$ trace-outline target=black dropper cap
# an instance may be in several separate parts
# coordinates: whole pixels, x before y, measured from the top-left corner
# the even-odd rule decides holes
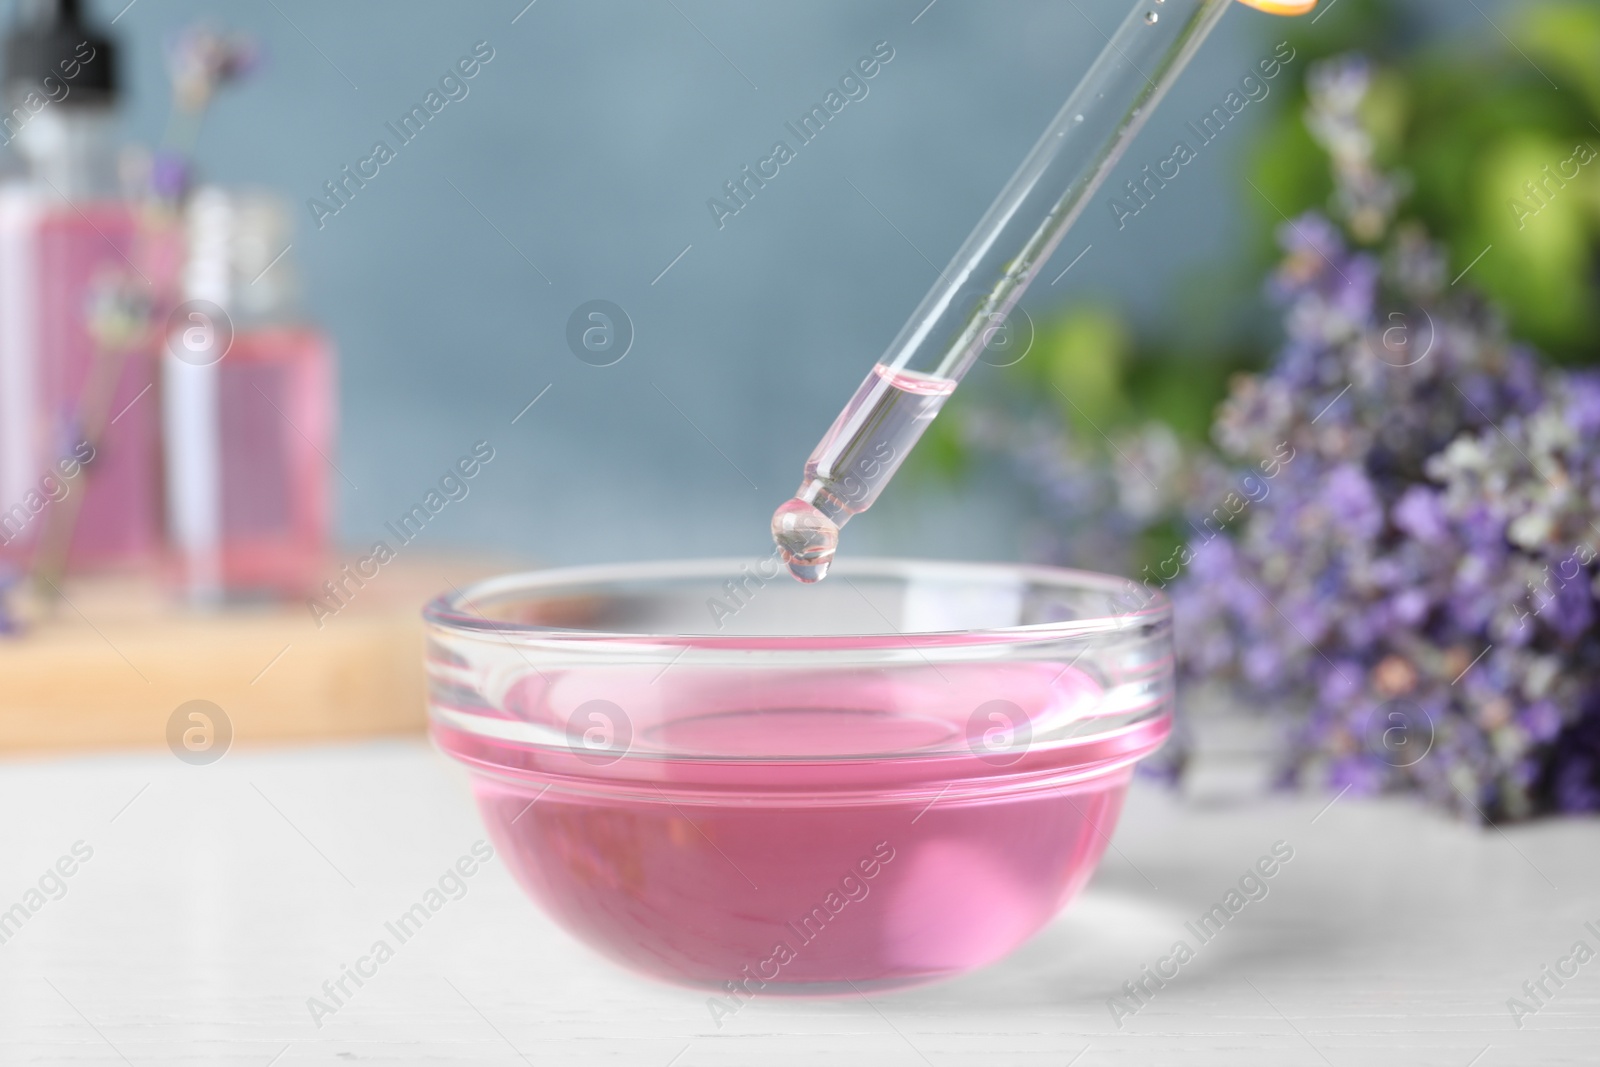
[[[107,36],[84,25],[80,0],[20,0],[17,18],[3,40],[3,84],[8,97],[20,91],[36,90],[48,96],[58,93],[56,82],[70,89],[57,106],[114,104],[119,90],[117,55],[113,41]],[[47,77],[55,80],[46,86]]]

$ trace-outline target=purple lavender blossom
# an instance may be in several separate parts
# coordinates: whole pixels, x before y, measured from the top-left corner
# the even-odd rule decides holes
[[[1596,634],[1596,559],[1600,552],[1600,378],[1541,367],[1479,303],[1442,285],[1442,254],[1409,226],[1392,233],[1389,213],[1400,199],[1382,187],[1354,131],[1366,70],[1349,62],[1313,78],[1312,128],[1334,157],[1343,222],[1362,241],[1388,240],[1376,255],[1354,251],[1335,224],[1318,214],[1294,220],[1280,234],[1286,257],[1268,289],[1284,306],[1287,341],[1274,368],[1239,383],[1221,410],[1214,435],[1226,461],[1251,465],[1284,441],[1296,451],[1271,494],[1230,532],[1230,548],[1211,545],[1175,589],[1184,672],[1192,679],[1222,675],[1285,723],[1284,782],[1360,790],[1415,789],[1472,818],[1516,819],[1547,811],[1600,810],[1600,638]],[[1363,724],[1402,705],[1430,737],[1428,755],[1414,763],[1397,758]],[[1270,616],[1239,598],[1241,587],[1273,605]]]
[[[1177,610],[1180,667],[1188,682],[1224,682],[1240,706],[1259,708],[1282,728],[1280,782],[1285,786],[1415,791],[1469,819],[1514,820],[1554,811],[1600,811],[1600,375],[1552,369],[1507,335],[1501,320],[1465,287],[1448,284],[1445,253],[1412,224],[1395,222],[1406,185],[1376,168],[1359,109],[1371,74],[1360,60],[1337,60],[1311,72],[1309,128],[1329,152],[1335,176],[1333,215],[1307,214],[1280,228],[1284,259],[1266,288],[1283,309],[1284,343],[1268,371],[1236,380],[1213,425],[1216,455],[1189,456],[1161,473],[1169,517],[1190,532],[1187,563],[1170,587]],[[1113,559],[1161,517],[1148,498],[1134,503],[1105,465],[1057,432],[1035,428],[1001,444],[1039,487],[1057,561]],[[1220,527],[1212,518],[1218,500],[1269,459],[1277,465],[1269,491]],[[1118,452],[1139,456],[1136,434],[1117,442]],[[1142,576],[1166,584],[1175,574],[1159,565]]]

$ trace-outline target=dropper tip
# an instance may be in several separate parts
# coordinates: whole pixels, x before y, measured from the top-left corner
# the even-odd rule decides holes
[[[822,580],[827,574],[837,547],[839,528],[828,516],[811,504],[799,498],[790,498],[774,512],[771,527],[774,541],[791,574],[802,583],[811,584]]]

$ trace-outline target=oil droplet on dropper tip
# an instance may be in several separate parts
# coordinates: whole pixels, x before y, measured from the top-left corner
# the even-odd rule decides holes
[[[838,544],[839,527],[816,507],[798,498],[790,498],[774,512],[771,527],[773,537],[782,558],[796,579],[807,584],[818,582],[826,576]]]

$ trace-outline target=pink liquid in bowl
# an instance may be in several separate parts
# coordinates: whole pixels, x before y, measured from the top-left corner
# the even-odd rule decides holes
[[[1090,877],[1114,829],[1134,761],[1156,749],[1170,728],[1166,713],[1130,723],[1103,710],[1102,690],[1086,673],[1060,663],[1031,661],[782,673],[657,666],[530,672],[510,685],[498,703],[499,729],[461,728],[472,715],[443,713],[436,689],[434,735],[444,749],[475,767],[474,789],[498,853],[527,892],[566,929],[605,955],[647,975],[739,996],[758,993],[820,993],[900,986],[947,977],[999,959],[1045,925]],[[525,724],[546,727],[571,743],[568,749],[516,741]]]

